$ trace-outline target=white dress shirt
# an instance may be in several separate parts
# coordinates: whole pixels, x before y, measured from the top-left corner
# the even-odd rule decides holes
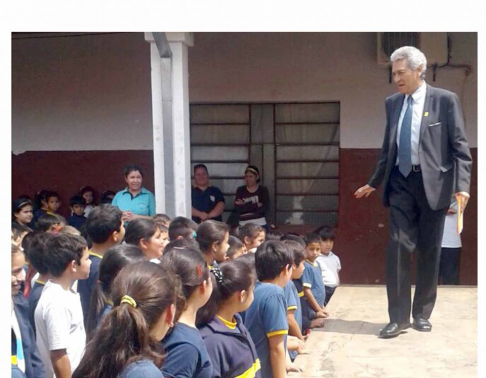
[[[426,93],[426,85],[425,80],[422,84],[411,96],[413,100],[413,109],[411,129],[411,159],[412,165],[418,165],[420,164],[418,152],[419,140],[420,134],[420,130],[424,108]],[[403,120],[407,107],[408,99],[409,95],[406,95],[403,104],[399,119],[396,142],[399,148],[399,143],[401,128]],[[398,155],[397,157],[396,163],[398,166]]]

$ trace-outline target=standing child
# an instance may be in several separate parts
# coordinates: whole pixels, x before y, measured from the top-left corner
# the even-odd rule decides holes
[[[322,279],[325,286],[326,298],[324,304],[326,307],[340,282],[339,273],[341,269],[341,265],[339,257],[332,252],[335,239],[335,233],[331,227],[323,226],[314,231],[321,237],[321,254],[318,256],[317,261],[320,265],[322,273]]]
[[[258,246],[262,244],[265,240],[265,230],[260,226],[256,224],[251,223],[247,223],[239,228],[238,236],[245,245],[246,249],[249,253],[255,253]]]
[[[199,225],[196,240],[199,244],[200,249],[203,254],[207,264],[211,270],[214,265],[218,265],[227,259],[226,253],[229,247],[228,241],[229,237],[229,226],[225,223],[213,220],[208,220],[203,222]]]
[[[110,205],[100,205],[91,212],[88,218],[85,226],[86,232],[92,243],[91,249],[89,252],[89,258],[92,264],[89,279],[78,282],[78,291],[80,295],[84,318],[86,323],[88,317],[91,295],[98,277],[99,266],[106,251],[110,248],[121,243],[125,234],[125,229],[122,220],[122,211],[115,207]]]
[[[322,280],[321,269],[319,264],[316,260],[321,251],[321,239],[318,234],[310,233],[305,236],[304,240],[306,244],[306,256],[305,269],[302,277],[304,296],[311,309],[315,311],[317,318],[326,318],[329,314],[324,305],[325,298],[326,296],[325,287]]]
[[[277,378],[286,377],[286,341],[288,332],[287,313],[283,288],[289,281],[292,274],[293,259],[292,252],[282,241],[267,241],[258,247],[255,256],[255,265],[259,282],[255,283],[254,300],[250,307],[245,311],[244,322],[256,347],[257,353],[261,362],[261,376],[267,378]]]
[[[42,189],[36,193],[34,197],[33,208],[33,220],[34,226],[37,221],[39,217],[47,213],[48,209],[47,201],[46,199],[46,195],[49,191]]]
[[[69,225],[74,227],[80,231],[85,226],[87,219],[84,214],[85,213],[86,201],[82,196],[78,195],[70,198],[70,207],[72,214],[67,220]]]
[[[170,223],[168,230],[170,241],[173,241],[179,239],[195,239],[197,235],[198,224],[192,220],[181,216],[180,216],[173,219]]]
[[[129,223],[126,229],[125,238],[125,242],[128,244],[134,245],[140,248],[146,259],[152,262],[159,263],[168,241],[157,224],[153,219],[141,218],[136,218]]]
[[[12,204],[12,222],[15,223],[32,228],[33,212],[33,208],[32,201],[28,199],[24,198],[19,198],[14,200]]]
[[[131,378],[139,377],[152,378],[163,378],[159,369],[163,361],[163,355],[157,347],[157,343],[162,339],[173,324],[173,319],[175,311],[175,304],[178,292],[179,282],[171,272],[158,265],[144,261],[125,266],[116,277],[113,283],[113,308],[107,315],[91,341],[87,344],[84,356],[79,366],[73,374],[73,378],[106,378],[110,377]]]
[[[236,237],[230,235],[229,239],[228,240],[229,247],[227,252],[226,253],[227,257],[231,260],[237,259],[239,257],[244,254],[246,254],[246,248],[242,241]]]
[[[239,314],[247,309],[253,301],[253,293],[255,278],[249,265],[242,261],[235,260],[223,263],[220,267],[212,269],[213,277],[213,292],[207,304],[198,311],[198,324],[200,324],[200,332],[209,354],[213,367],[213,377],[261,377],[260,364],[254,343]]]
[[[95,204],[94,197],[95,192],[93,188],[89,186],[84,186],[79,189],[79,194],[85,201],[84,217],[88,217],[89,213],[95,208]]]
[[[177,322],[171,332],[163,339],[162,343],[167,353],[166,360],[161,370],[164,376],[173,377],[189,377],[208,378],[213,377],[213,368],[206,347],[196,326],[196,312],[207,303],[212,291],[212,282],[209,276],[209,269],[200,251],[189,248],[174,249],[163,255],[162,264],[171,268],[174,273],[180,277],[182,288],[182,296],[184,300],[179,302],[177,308]]]
[[[83,355],[86,338],[80,299],[78,294],[73,292],[71,288],[75,281],[88,278],[91,264],[85,239],[78,236],[62,234],[52,236],[46,246],[51,257],[47,261],[48,272],[53,276],[46,284],[35,311],[35,320],[38,346],[42,360],[46,368],[46,378],[70,378],[80,361]]]
[[[102,320],[114,305],[111,298],[111,290],[112,284],[118,273],[123,267],[129,264],[142,261],[146,261],[142,252],[138,247],[128,244],[119,244],[109,249],[105,254],[99,266],[98,278],[91,296],[89,311],[86,329],[88,342],[92,339]]]

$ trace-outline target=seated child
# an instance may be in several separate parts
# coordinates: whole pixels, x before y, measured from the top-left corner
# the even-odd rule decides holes
[[[304,296],[311,309],[316,312],[316,318],[327,318],[329,314],[324,306],[325,296],[325,287],[322,280],[320,264],[316,260],[321,251],[321,240],[318,234],[310,233],[305,236],[304,240],[306,244],[306,256],[305,269],[302,278]]]
[[[72,226],[81,231],[82,227],[84,227],[87,219],[84,214],[86,205],[85,199],[82,196],[79,195],[71,197],[70,202],[70,206],[72,214],[67,220],[69,225]]]
[[[250,307],[245,312],[244,323],[254,341],[261,364],[261,376],[267,378],[286,376],[286,362],[287,358],[286,343],[288,328],[286,303],[283,289],[289,281],[292,274],[293,258],[292,251],[281,241],[267,241],[260,245],[255,254],[255,266],[259,282],[255,283],[254,300]]]
[[[198,224],[190,219],[180,216],[175,218],[171,221],[168,229],[169,237],[170,241],[173,241],[177,239],[195,239],[197,235]]]
[[[227,257],[231,260],[233,260],[244,254],[246,254],[246,250],[245,246],[242,241],[238,238],[234,236],[230,236],[228,240],[229,247],[227,252],[226,253]]]
[[[250,267],[244,261],[234,260],[223,263],[212,270],[213,291],[207,304],[198,311],[197,318],[198,327],[209,354],[213,367],[213,377],[261,377],[260,370],[260,363],[255,346],[248,331],[244,325],[239,313],[244,311],[252,304],[255,278]]]
[[[37,337],[37,345],[48,376],[60,378],[69,377],[79,364],[84,351],[86,336],[80,299],[78,294],[73,292],[71,288],[75,281],[88,278],[91,263],[86,242],[82,237],[64,234],[53,235],[46,245],[50,258],[46,260],[47,268],[52,277],[46,284],[34,314]]]
[[[258,246],[262,244],[265,240],[265,230],[261,226],[251,223],[247,223],[239,228],[238,236],[245,245],[247,252],[255,253]]]
[[[318,256],[317,261],[320,265],[322,272],[322,278],[325,286],[326,296],[324,305],[326,307],[340,282],[339,277],[339,273],[341,269],[341,265],[339,257],[332,252],[335,239],[335,233],[331,227],[324,226],[317,229],[316,232],[321,238],[321,254]]]
[[[89,213],[95,208],[95,203],[94,198],[95,192],[93,188],[89,186],[84,186],[80,188],[79,192],[79,196],[80,196],[85,200],[84,217],[88,217]]]
[[[126,228],[125,241],[128,244],[134,245],[140,248],[147,260],[156,263],[160,263],[160,259],[168,242],[166,233],[163,234],[155,220],[146,218],[136,218],[130,222]]]
[[[177,305],[175,325],[169,334],[163,339],[162,343],[167,355],[161,370],[165,377],[191,377],[208,378],[213,377],[213,368],[206,347],[196,326],[196,315],[199,309],[205,305],[212,293],[212,283],[207,265],[200,251],[192,248],[184,248],[182,249],[173,249],[162,256],[162,263],[167,269],[171,270],[180,277],[182,289],[182,296]]]
[[[229,247],[228,241],[229,237],[229,226],[225,223],[214,220],[206,220],[199,225],[198,228],[196,240],[199,244],[199,248],[203,254],[207,264],[210,269],[214,266],[216,266],[227,259],[226,253]]]
[[[125,234],[125,230],[122,218],[122,213],[120,209],[114,206],[105,204],[95,207],[88,216],[85,228],[86,232],[92,243],[91,249],[89,252],[89,259],[92,264],[90,273],[88,279],[78,282],[78,291],[80,295],[84,318],[86,323],[88,317],[91,295],[98,277],[99,266],[106,251],[110,248],[121,243]]]
[[[168,269],[146,261],[126,265],[119,273],[113,282],[112,288],[113,307],[108,313],[100,328],[96,332],[93,339],[86,345],[86,350],[81,362],[74,373],[72,378],[134,378],[138,377],[151,378],[164,378],[159,370],[164,358],[157,344],[162,339],[173,324],[175,305],[179,291],[179,283],[176,277]]]

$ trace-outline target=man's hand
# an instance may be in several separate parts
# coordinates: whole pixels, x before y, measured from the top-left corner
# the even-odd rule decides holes
[[[459,203],[459,197],[461,200],[461,211],[462,213],[465,209],[467,204],[470,197],[470,195],[466,192],[459,192],[455,194],[455,196]]]
[[[354,196],[358,199],[364,197],[362,196],[368,197],[372,192],[376,190],[376,189],[372,187],[367,184],[368,185],[363,186],[356,190],[356,191],[354,194]]]

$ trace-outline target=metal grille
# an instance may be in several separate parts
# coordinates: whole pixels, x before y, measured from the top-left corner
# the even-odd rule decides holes
[[[383,32],[382,35],[382,44],[383,50],[387,57],[388,57],[397,49],[403,46],[412,46],[420,48],[419,43],[419,32]]]

